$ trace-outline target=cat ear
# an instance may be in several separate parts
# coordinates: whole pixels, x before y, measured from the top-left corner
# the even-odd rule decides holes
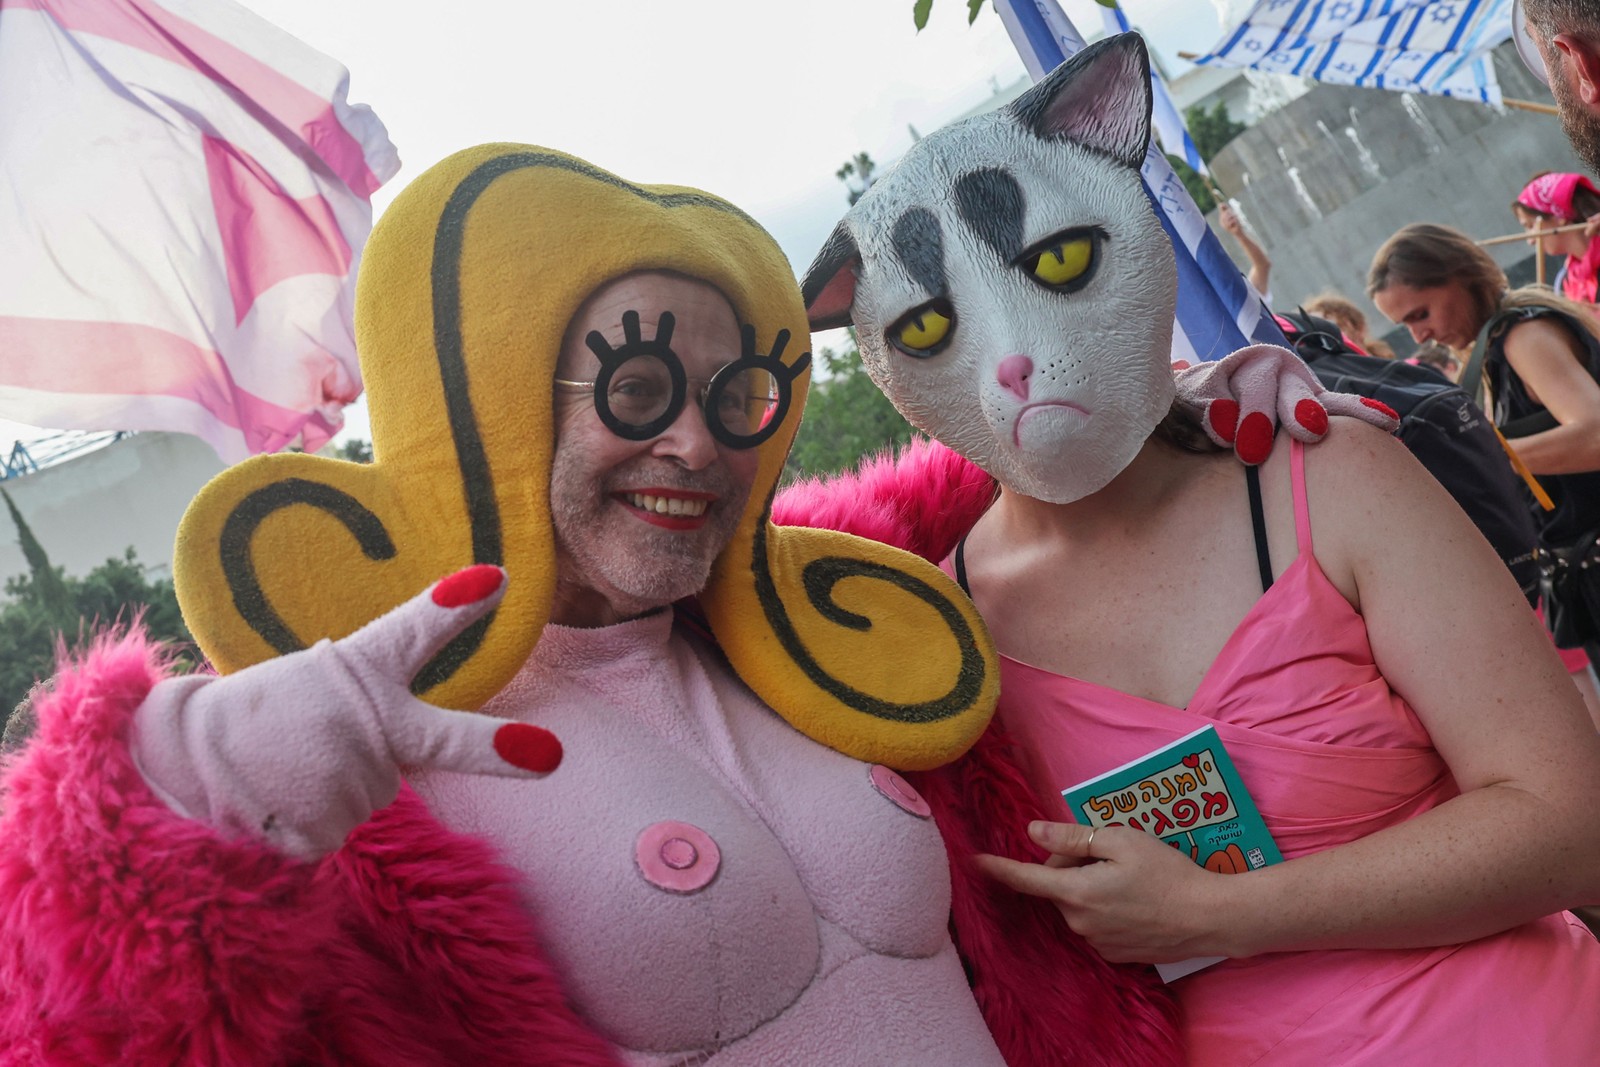
[[[845,221],[840,221],[806,272],[801,287],[812,331],[851,326],[856,283],[855,271],[860,262],[858,249]]]
[[[1042,139],[1065,140],[1108,154],[1114,159],[1136,169],[1143,165],[1151,131],[1152,95],[1148,52],[1142,38],[1136,33],[1121,33],[1083,48],[1009,106],[1012,113]]]

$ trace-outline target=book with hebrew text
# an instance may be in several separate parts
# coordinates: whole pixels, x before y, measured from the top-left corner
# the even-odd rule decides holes
[[[1075,822],[1093,827],[1127,826],[1147,832],[1189,855],[1198,865],[1220,873],[1242,873],[1282,861],[1282,857],[1213,725],[1208,725],[1141,757],[1062,791]],[[1222,957],[1205,957],[1156,966],[1164,981],[1169,982],[1219,961]]]

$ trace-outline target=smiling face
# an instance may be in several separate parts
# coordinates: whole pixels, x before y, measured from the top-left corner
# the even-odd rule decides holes
[[[1475,299],[1462,283],[1451,281],[1436,286],[1416,287],[1395,281],[1372,295],[1373,302],[1384,315],[1392,321],[1407,328],[1414,340],[1419,344],[1432,340],[1454,349],[1470,348],[1483,324]]]
[[[713,562],[731,538],[750,494],[759,461],[755,449],[736,450],[719,443],[707,429],[694,380],[709,381],[717,370],[741,356],[739,323],[729,302],[711,285],[675,275],[654,272],[629,275],[602,286],[582,305],[565,334],[556,377],[568,381],[593,381],[602,367],[586,338],[597,331],[614,351],[628,344],[623,316],[637,312],[640,335],[646,342],[658,336],[663,312],[672,313],[671,346],[690,380],[689,402],[660,434],[640,442],[617,436],[602,423],[590,391],[557,388],[556,400],[557,437],[550,482],[551,509],[556,539],[558,579],[552,621],[566,625],[597,626],[632,618],[702,590]]]

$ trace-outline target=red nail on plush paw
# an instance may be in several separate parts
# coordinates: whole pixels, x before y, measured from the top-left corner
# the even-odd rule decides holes
[[[1327,433],[1329,426],[1328,414],[1320,402],[1307,398],[1299,401],[1295,407],[1294,416],[1301,427],[1310,433],[1320,436]]]
[[[1265,461],[1271,453],[1273,437],[1273,425],[1266,415],[1260,412],[1252,412],[1244,418],[1238,429],[1237,439],[1235,449],[1240,460],[1249,465],[1257,465]]]
[[[503,759],[514,766],[537,773],[548,773],[558,767],[563,757],[563,749],[558,739],[548,731],[535,726],[519,723],[508,723],[495,732],[493,743],[496,753]]]
[[[1361,403],[1387,417],[1393,419],[1398,420],[1398,413],[1388,405],[1380,401],[1370,398],[1362,397]]]
[[[1229,399],[1219,399],[1211,403],[1206,411],[1213,430],[1225,443],[1232,444],[1235,440],[1240,409],[1236,401]]]
[[[483,600],[498,590],[504,578],[504,572],[498,567],[487,563],[468,567],[445,578],[438,583],[431,596],[436,605],[447,608],[457,608]]]

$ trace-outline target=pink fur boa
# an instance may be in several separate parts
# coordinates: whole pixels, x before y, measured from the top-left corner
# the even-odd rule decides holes
[[[355,833],[341,852],[313,868],[253,843],[222,840],[205,827],[173,815],[152,796],[132,763],[125,740],[131,714],[163,670],[160,653],[139,634],[103,638],[77,663],[67,664],[37,704],[38,733],[5,770],[0,787],[0,1065],[336,1064],[411,1067],[532,1063],[595,1067],[616,1063],[608,1047],[569,1010],[509,875],[498,868],[487,845],[442,829],[409,791]]]
[[[915,785],[932,806],[951,858],[953,893],[952,930],[986,1019],[1009,1064],[1144,1067],[1182,1062],[1176,1001],[1149,967],[1110,964],[1069,929],[1054,906],[1002,889],[979,873],[969,858],[980,851],[1038,861],[1045,856],[1026,836],[1026,825],[1044,813],[1019,769],[1011,742],[995,723],[964,758],[938,771],[913,776]],[[993,500],[995,483],[986,473],[942,445],[918,440],[896,457],[883,455],[868,459],[855,473],[799,483],[781,492],[772,505],[775,523],[834,528],[898,546],[937,563],[945,559]]]

